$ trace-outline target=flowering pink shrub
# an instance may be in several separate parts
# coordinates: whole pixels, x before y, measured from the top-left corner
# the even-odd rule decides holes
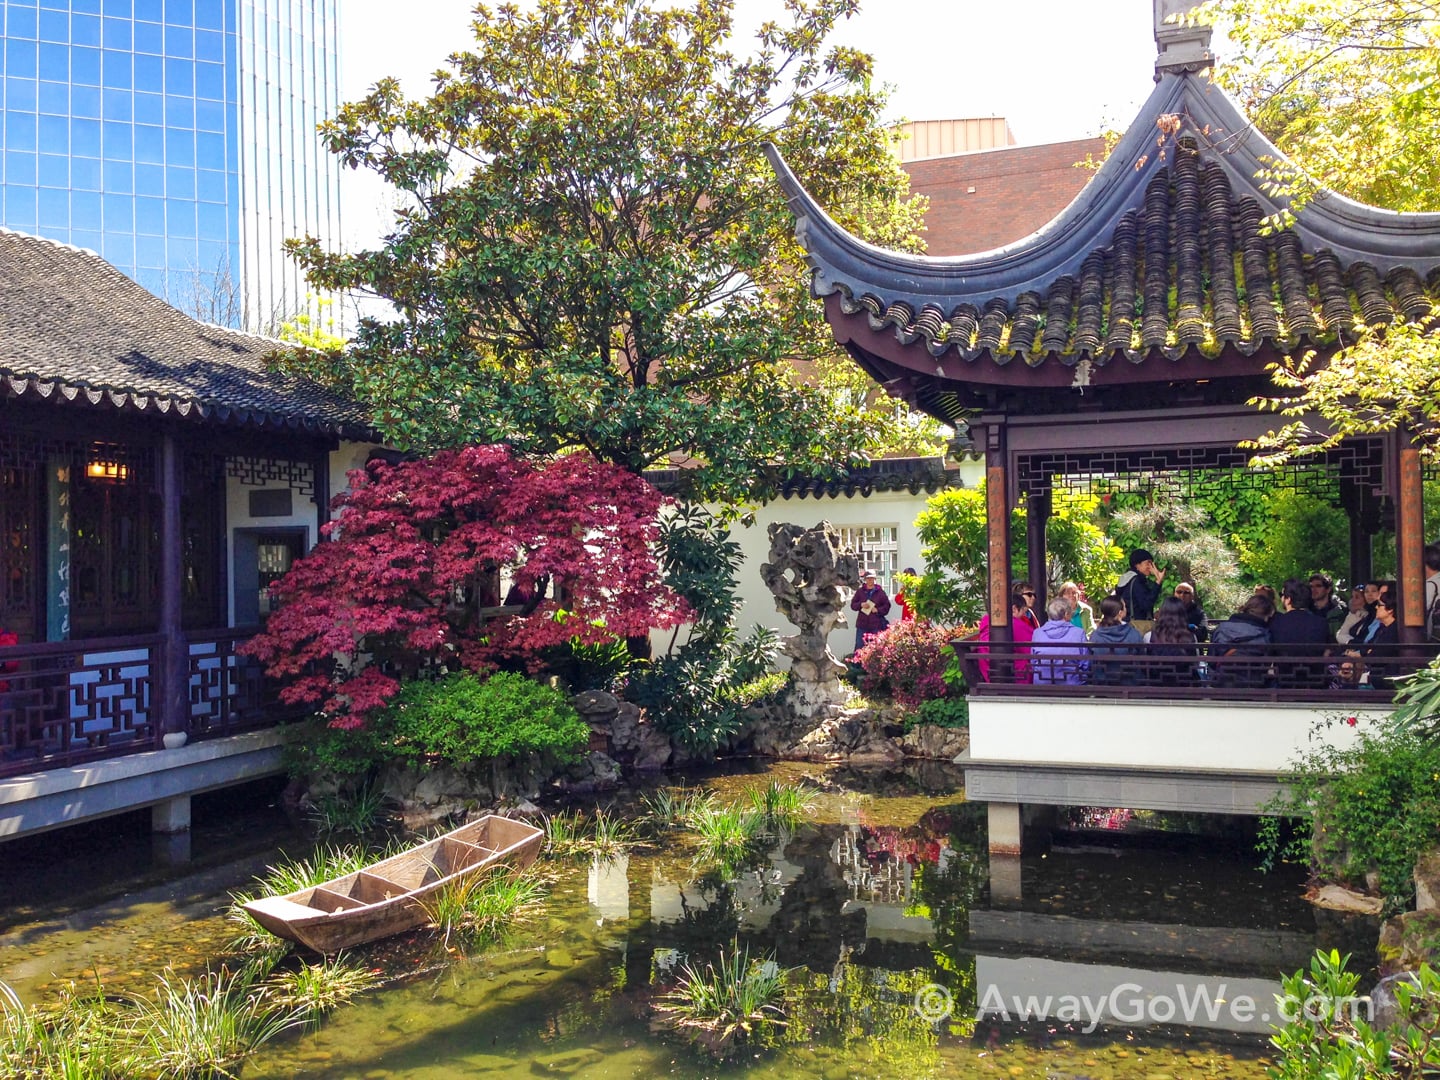
[[[955,630],[940,627],[923,620],[897,622],[868,642],[852,659],[864,670],[858,682],[864,693],[887,694],[900,704],[917,706],[925,701],[951,696],[952,690],[943,676],[954,653],[946,647],[955,634]]]

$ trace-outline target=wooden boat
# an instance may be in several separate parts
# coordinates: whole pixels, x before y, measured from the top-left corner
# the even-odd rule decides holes
[[[245,911],[267,931],[326,954],[410,930],[426,922],[425,901],[442,888],[460,879],[505,867],[522,870],[534,862],[543,841],[544,831],[527,823],[491,814],[354,873],[283,895],[261,898],[242,905]]]

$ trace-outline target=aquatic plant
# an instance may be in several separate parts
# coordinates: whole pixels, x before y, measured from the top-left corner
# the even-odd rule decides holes
[[[453,940],[465,944],[482,944],[499,938],[505,929],[525,922],[538,913],[546,895],[546,882],[535,874],[500,867],[487,874],[463,875],[448,882],[421,902],[429,922],[441,933],[443,945],[448,948]]]
[[[748,951],[733,944],[728,956],[722,948],[717,963],[706,963],[703,969],[685,961],[675,988],[657,1000],[655,1008],[662,1018],[719,1057],[732,1053],[753,1036],[785,1026],[783,1007],[785,978],[772,957],[752,959]]]
[[[812,812],[815,799],[814,793],[806,789],[772,780],[764,788],[756,787],[746,788],[745,795],[752,809],[763,818],[766,824],[773,828],[790,828]]]
[[[700,809],[690,816],[686,824],[699,836],[698,857],[700,861],[732,865],[756,854],[766,828],[766,819],[762,814],[738,805],[710,805]]]
[[[45,1009],[27,1008],[10,987],[0,982],[0,1074],[10,1080],[106,1080],[125,1075],[122,1058],[122,1046],[107,1011],[109,1007],[99,982],[80,991],[74,984],[62,991],[57,1003]]]
[[[683,825],[700,813],[713,807],[715,803],[714,794],[704,791],[692,791],[682,785],[678,787],[664,787],[653,793],[642,796],[641,802],[645,807],[647,816],[653,824],[662,827],[674,827]]]
[[[600,808],[591,819],[578,812],[561,812],[545,817],[546,850],[551,856],[561,858],[592,854],[611,856],[622,852],[637,839],[634,824]]]
[[[624,852],[635,839],[635,825],[599,807],[595,813],[590,841],[590,849],[593,853],[608,857]]]
[[[237,1076],[239,1063],[254,1050],[288,1031],[305,1026],[315,1015],[309,1006],[280,1004],[266,985],[258,983],[254,968],[222,969],[192,979],[178,978],[168,971],[159,974],[155,997],[136,996],[120,1007],[113,1023],[126,1046],[125,1076],[151,1076],[180,1078]]]
[[[583,838],[583,817],[577,812],[569,812],[561,811],[543,818],[543,827],[546,838],[546,854],[556,857],[566,857],[576,855],[582,850]]]
[[[359,836],[371,831],[381,823],[387,797],[382,787],[367,782],[351,791],[342,790],[319,798],[308,804],[308,818],[322,836],[342,833]]]
[[[378,985],[378,976],[370,969],[346,962],[341,956],[326,958],[315,964],[302,963],[295,969],[275,972],[269,977],[268,985],[274,1004],[279,1008],[305,1009],[313,1021]]]

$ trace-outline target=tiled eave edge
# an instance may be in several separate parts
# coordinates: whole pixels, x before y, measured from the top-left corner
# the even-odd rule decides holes
[[[954,349],[935,352],[925,343],[903,343],[889,320],[873,318],[867,310],[853,314],[846,313],[839,293],[825,297],[826,317],[839,344],[889,362],[922,382],[935,380],[1003,386],[1011,385],[1078,389],[1109,384],[1131,385],[1141,382],[1169,382],[1178,379],[1222,379],[1264,375],[1268,364],[1292,352],[1295,346],[1267,341],[1257,342],[1252,349],[1224,348],[1215,356],[1206,356],[1193,347],[1140,351],[1126,364],[1112,364],[1113,354],[1100,354],[1096,357],[1031,355],[1016,364],[1012,355],[991,358],[987,349],[968,357]],[[1313,348],[1323,358],[1334,345],[1317,346],[1306,341],[1305,348]],[[892,395],[905,397],[899,388],[885,384]],[[1149,356],[1160,362],[1141,363]],[[978,362],[982,357],[996,362]]]
[[[377,433],[364,425],[328,422],[307,416],[233,407],[130,390],[89,386],[35,377],[0,374],[0,386],[7,397],[57,404],[109,408],[137,415],[168,417],[233,426],[288,430],[310,434],[322,434],[360,441],[376,442],[382,441]]]
[[[844,289],[852,299],[868,293],[919,312],[931,306],[946,312],[964,302],[980,308],[997,299],[1013,304],[1026,291],[1044,295],[1058,278],[1076,274],[1089,254],[1109,245],[1115,227],[1126,212],[1142,204],[1147,183],[1167,159],[1157,141],[1161,117],[1180,116],[1181,126],[1170,138],[1193,137],[1222,165],[1237,199],[1248,195],[1272,213],[1283,205],[1260,190],[1254,174],[1262,168],[1261,158],[1283,158],[1278,149],[1250,126],[1230,97],[1200,76],[1186,73],[1164,76],[1121,141],[1092,180],[1057,218],[1031,235],[1005,247],[972,255],[938,258],[897,253],[867,244],[840,227],[809,195],[772,145],[765,148],[796,221],[796,234],[814,270],[812,288],[821,297]],[[1305,250],[1329,250],[1343,263],[1366,262],[1383,275],[1400,266],[1423,274],[1435,265],[1440,246],[1440,214],[1397,213],[1367,206],[1326,191],[1307,208],[1294,230]]]

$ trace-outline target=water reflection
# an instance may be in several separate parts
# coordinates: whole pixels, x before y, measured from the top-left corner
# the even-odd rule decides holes
[[[1316,943],[1315,925],[1292,879],[1256,876],[1243,850],[1065,852],[998,862],[987,856],[984,807],[968,805],[943,776],[904,779],[888,794],[883,782],[809,768],[825,793],[813,818],[778,836],[746,864],[723,870],[697,865],[679,835],[617,857],[549,864],[556,879],[545,917],[484,956],[442,966],[420,936],[365,957],[392,972],[423,971],[337,1015],[321,1031],[273,1048],[246,1067],[246,1076],[434,1080],[560,1073],[578,1077],[728,1074],[741,1066],[720,1067],[652,1026],[652,1001],[671,986],[683,961],[710,962],[735,943],[788,969],[787,1027],[741,1071],[766,1076],[1064,1075],[1125,1078],[1159,1074],[1263,1077],[1264,1022],[1227,1008],[1168,1016],[1160,998],[1249,997],[1268,1007],[1280,972],[1300,967]],[[88,924],[90,955],[119,953],[123,937],[142,952],[176,941],[175,911],[161,920]],[[190,896],[186,941],[217,937],[223,898]],[[1062,997],[1093,1001],[1130,986],[1086,1035],[1089,1013],[1059,1014]],[[944,989],[954,1013],[939,1024],[916,1012],[915,997],[933,985]],[[757,780],[749,775],[713,781],[723,799]],[[71,975],[84,970],[79,941],[62,950]],[[1043,1021],[1010,1005],[1050,997]],[[0,952],[0,979],[16,957]],[[770,775],[795,780],[796,769],[784,766]]]

